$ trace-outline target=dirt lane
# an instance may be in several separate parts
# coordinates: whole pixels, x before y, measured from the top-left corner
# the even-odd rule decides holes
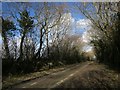
[[[59,72],[53,73],[47,76],[43,76],[43,77],[33,80],[32,80],[28,82],[23,83],[13,87],[14,88],[54,88],[61,84],[67,80],[68,80],[72,77],[79,72],[79,75],[81,73],[82,75],[83,70],[88,67],[91,63],[94,63],[92,62],[86,62],[82,63],[78,65],[71,67],[65,70]]]
[[[85,88],[87,89],[89,88],[91,90],[97,89],[104,90],[119,90],[120,86],[120,73],[116,71],[110,69],[105,65],[94,62],[94,63],[89,64],[88,66],[81,70],[72,77],[64,82],[57,86],[56,88],[79,88],[81,90]]]

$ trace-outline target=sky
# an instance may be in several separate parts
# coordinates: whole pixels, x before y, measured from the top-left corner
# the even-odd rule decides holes
[[[74,35],[82,36],[83,42],[87,42],[88,39],[86,38],[88,38],[86,34],[86,31],[90,29],[91,28],[90,23],[91,23],[89,19],[86,19],[84,15],[79,12],[75,10],[75,8],[70,8],[71,7],[72,4],[73,6],[73,3],[67,2],[66,4],[68,5],[68,9],[69,7],[70,9],[70,12],[64,14],[68,14],[68,15],[72,22],[72,29],[71,34],[76,34]],[[3,3],[2,4],[2,11],[4,12],[5,10],[5,12],[9,11],[10,8],[7,6],[5,2]],[[31,15],[34,15],[33,11],[31,9]],[[34,6],[39,3],[34,3],[33,7]],[[1,41],[1,36],[0,39],[0,44],[2,40]],[[85,46],[88,47],[85,49],[88,49],[89,46]],[[59,4],[61,3],[56,3]],[[10,1],[9,3],[11,3]],[[13,2],[12,4],[14,4]],[[4,17],[6,17],[5,15]]]
[[[50,2],[118,2],[120,0],[34,0],[35,3],[36,2],[45,2],[43,1]],[[29,2],[27,1],[32,2],[33,2],[33,0],[2,0],[0,1],[9,2],[15,2],[15,1],[19,2],[17,1],[22,2],[20,1],[25,2]]]
[[[89,23],[88,25],[89,20],[84,17],[84,15],[79,12],[75,10],[75,8],[70,8],[70,7],[73,6],[73,3],[67,2],[68,3],[64,3],[68,5],[68,9],[69,8],[71,9],[69,10],[71,11],[67,14],[71,14],[70,15],[73,21],[73,33],[75,33],[79,35],[79,34],[83,34],[83,33],[85,30],[86,29],[90,28],[89,27]],[[8,7],[6,3],[2,3],[2,11],[5,12],[9,11],[10,8]],[[33,15],[34,14],[31,8],[31,15]],[[34,3],[33,7],[34,6],[38,4],[39,3]],[[60,3],[56,2],[58,3],[56,4],[62,4]],[[14,6],[14,3],[13,4]],[[5,15],[5,17],[6,17],[6,16]]]

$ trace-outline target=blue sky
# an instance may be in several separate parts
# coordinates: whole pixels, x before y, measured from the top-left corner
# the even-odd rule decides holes
[[[84,17],[84,15],[79,12],[74,8],[72,8],[70,7],[74,5],[74,3],[70,2],[68,2],[64,4],[67,4],[68,8],[70,8],[70,12],[69,13],[71,14],[71,18],[72,18],[74,22],[73,23],[73,28],[72,33],[77,35],[82,36],[83,34],[86,30],[86,29],[90,28],[89,23],[88,25],[89,20]],[[2,11],[5,12],[10,12],[8,11],[12,9],[8,7],[10,6],[7,5],[8,3],[4,2],[3,4],[2,2]],[[36,5],[41,3],[43,2],[36,3],[38,2],[34,2],[33,4],[32,2],[32,6],[33,8],[31,9],[30,8],[30,12],[31,16],[34,16],[34,11],[33,13],[34,9],[33,10],[34,7],[38,6]],[[13,5],[15,4],[12,2],[8,2],[10,3],[9,4]],[[4,15],[4,14],[1,16],[6,17],[9,15]],[[59,4],[57,5],[61,4],[63,4],[58,2],[55,4]],[[1,43],[1,39],[0,41]]]
[[[83,27],[84,28],[76,28],[76,26],[75,27],[74,24],[75,26],[77,21],[78,23],[79,20],[86,19],[83,14],[82,14],[76,10],[74,9],[76,8],[72,8],[70,7],[74,5],[74,3],[72,2],[68,2],[64,4],[67,4],[67,7],[71,9],[70,10],[71,15],[75,22],[74,22],[73,29],[74,28],[73,32],[74,30],[74,33],[78,34],[82,34],[83,33],[86,26],[85,24]],[[2,4],[2,11],[5,12],[9,12],[11,10],[7,4],[9,4],[5,2],[3,3]],[[38,6],[36,5],[44,2],[38,2],[40,3],[35,2],[31,4],[33,5],[32,6],[33,8],[35,7]],[[35,15],[34,14],[33,12],[34,10],[35,9],[31,9],[30,12],[31,16]],[[14,5],[14,2],[9,2],[10,5]],[[55,4],[59,4],[57,5],[61,4],[63,4],[58,2]],[[5,17],[9,15],[5,15],[3,13],[4,18]],[[53,3],[55,3],[54,1]]]
[[[70,7],[74,5],[74,2],[67,2],[65,3],[64,1],[64,3],[68,5],[68,9],[69,7],[70,9],[70,12],[75,19],[76,20],[80,19],[84,19],[85,18],[84,15],[83,15],[79,12],[74,9],[76,8],[70,8]],[[9,3],[10,5],[14,5],[14,2],[7,2],[2,2],[2,11],[9,11],[10,9],[8,5],[7,4]],[[44,3],[42,2],[32,2],[31,1],[32,5],[33,8],[37,6],[37,4]],[[63,4],[63,2],[52,2],[53,3],[55,3],[59,5],[59,4]],[[31,9],[30,13],[33,14],[35,14],[31,11],[34,9]],[[19,3],[19,2],[18,1],[18,3]]]
[[[29,2],[27,1],[32,2],[119,2],[119,0],[33,0],[35,1],[31,0],[2,0],[0,1],[9,2],[15,2],[15,1],[19,2],[17,1],[22,2],[20,1],[25,2]]]

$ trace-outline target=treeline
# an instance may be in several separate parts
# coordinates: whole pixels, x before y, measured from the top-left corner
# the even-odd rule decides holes
[[[81,4],[77,5],[77,7],[87,18],[91,20],[92,24],[92,29],[88,31],[89,35],[91,38],[91,42],[90,42],[94,47],[95,54],[97,58],[97,59],[100,63],[104,63],[108,65],[113,68],[120,70],[120,27],[120,3],[118,2],[103,2],[99,3],[89,3]]]
[[[2,67],[3,75],[16,74],[30,73],[31,72],[38,71],[42,68],[45,67],[49,67],[49,68],[61,65],[71,64],[80,62],[83,60],[83,56],[82,56],[80,51],[81,45],[81,41],[78,36],[73,36],[69,35],[69,31],[71,31],[71,19],[65,4],[61,4],[57,5],[53,3],[14,3],[10,2],[12,3],[6,3],[2,5],[8,8],[7,14],[3,8],[3,16],[1,17],[2,21],[2,38],[3,42],[2,49]]]

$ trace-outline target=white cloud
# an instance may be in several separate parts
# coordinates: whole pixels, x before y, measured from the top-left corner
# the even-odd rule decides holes
[[[87,44],[88,43],[90,43],[91,37],[91,36],[88,31],[89,30],[85,31],[82,35],[82,41]]]
[[[71,35],[75,34],[80,35],[84,32],[86,32],[84,31],[90,28],[91,28],[90,25],[91,23],[89,19],[81,19],[75,20],[75,18],[71,16],[73,15],[70,13],[64,13],[62,16],[61,20],[61,24],[63,25],[59,26],[59,29],[60,27],[62,31],[62,28],[66,28],[68,25],[69,27],[69,29],[67,33],[69,33]],[[54,29],[58,27],[56,26],[55,28],[54,26]],[[52,25],[53,23],[49,24]],[[52,21],[54,22],[54,20]],[[64,26],[65,26],[66,27],[64,27]],[[70,28],[71,28],[71,29],[70,30]]]
[[[62,28],[68,28],[67,34],[68,33],[69,34],[73,34],[73,27],[76,27],[74,26],[75,20],[74,18],[73,18],[71,13],[65,13],[62,15],[61,22],[61,27],[60,27],[62,31]]]
[[[2,37],[0,33],[0,51],[2,51]]]
[[[90,27],[91,21],[88,19],[79,19],[76,23],[76,28],[79,29],[86,29]]]
[[[90,39],[90,37],[87,31],[91,28],[91,21],[88,19],[78,19],[80,20],[76,21],[76,31],[83,32],[82,37],[82,41],[85,43],[89,43]]]
[[[84,32],[82,36],[82,41],[86,43],[88,42],[88,37],[87,32]]]
[[[62,15],[62,19],[65,23],[71,23],[71,24],[75,22],[75,20],[72,16],[71,13],[65,13]],[[65,20],[66,21],[64,21],[64,20]]]
[[[83,48],[83,51],[88,52],[93,50],[93,47],[89,45],[85,45]]]

